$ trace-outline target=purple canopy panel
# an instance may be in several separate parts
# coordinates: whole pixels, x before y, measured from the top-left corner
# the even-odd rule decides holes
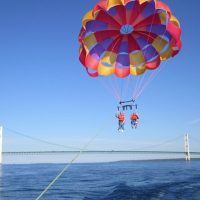
[[[128,42],[124,42],[126,41],[122,42],[121,43],[119,47],[119,53],[128,53]]]
[[[102,54],[104,53],[105,49],[99,44],[97,44],[97,45],[93,47],[89,53],[91,56],[98,60],[99,60]]]
[[[122,68],[127,67],[130,65],[130,59],[128,54],[118,54],[116,62],[116,67],[118,67]]]
[[[108,10],[108,14],[112,16],[115,16],[117,13],[116,7],[113,7]]]
[[[107,30],[108,24],[107,23],[95,20],[94,20],[87,22],[86,26],[86,30],[88,30],[85,32],[95,32],[105,30]]]
[[[144,57],[147,62],[152,60],[154,58],[158,56],[158,54],[155,48],[151,45],[149,45],[149,46],[142,50]]]
[[[166,32],[166,25],[158,24],[153,24],[151,25],[150,25],[146,27],[146,31],[149,32],[154,33],[158,35],[164,35]]]
[[[142,36],[136,39],[136,40],[138,44],[140,47],[140,49],[142,49],[147,45],[149,44],[147,40],[143,37]]]
[[[102,47],[106,50],[113,41],[113,39],[109,38],[107,39],[106,39],[99,43]]]
[[[143,9],[141,13],[141,15],[145,18],[150,17],[148,16],[154,15],[156,11],[155,8],[155,3],[156,2],[152,1],[146,5]]]

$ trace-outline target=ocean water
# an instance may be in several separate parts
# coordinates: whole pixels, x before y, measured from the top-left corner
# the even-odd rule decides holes
[[[72,164],[63,175],[41,199],[48,200],[131,200],[200,200],[200,160],[192,160],[190,163],[183,160],[148,160],[146,161],[127,161],[100,163]],[[14,165],[5,165],[1,166],[0,183],[0,200],[35,200],[40,193],[64,167],[64,164],[18,164]]]

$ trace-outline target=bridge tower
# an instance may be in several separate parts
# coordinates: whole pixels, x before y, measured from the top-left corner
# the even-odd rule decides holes
[[[3,128],[4,127],[0,126],[0,166],[2,163],[2,154],[3,140]]]
[[[189,141],[189,135],[187,134],[186,133],[184,137],[185,151],[185,160],[189,161],[191,159],[190,154]]]

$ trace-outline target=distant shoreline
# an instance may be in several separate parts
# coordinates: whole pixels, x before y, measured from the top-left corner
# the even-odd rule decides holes
[[[99,150],[93,151],[87,150],[89,151],[28,151],[8,152],[2,152],[4,155],[9,154],[27,154],[56,154],[79,153],[109,153],[107,154],[114,153],[136,153],[153,154],[181,154],[185,154],[185,152],[177,151],[135,151],[127,150],[129,151],[123,150],[115,150],[107,151]],[[189,152],[192,154],[200,155],[200,152]]]
[[[165,161],[163,162],[172,161],[182,161],[188,163],[196,161],[200,161],[200,158],[193,158],[189,161],[187,161],[183,158],[168,158],[164,159],[162,158],[154,159],[156,158],[149,159],[150,158],[146,159],[127,160],[109,161],[102,161],[94,162],[90,161],[86,162],[75,162],[69,165],[88,165],[103,164],[126,163],[144,162],[156,162]],[[56,163],[50,162],[42,162],[24,163],[19,163],[15,162],[17,163],[7,163],[0,165],[1,168],[1,166],[12,165],[66,165],[70,163],[71,162],[60,162]]]

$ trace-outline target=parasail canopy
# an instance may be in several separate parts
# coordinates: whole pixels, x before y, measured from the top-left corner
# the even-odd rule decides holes
[[[93,77],[114,75],[121,78],[130,75],[140,75],[149,70],[153,70],[159,67],[160,63],[165,60],[176,55],[181,50],[181,31],[179,22],[166,4],[158,0],[102,0],[93,7],[83,18],[82,23],[82,27],[79,35],[80,51],[80,61],[86,69],[89,75]]]

